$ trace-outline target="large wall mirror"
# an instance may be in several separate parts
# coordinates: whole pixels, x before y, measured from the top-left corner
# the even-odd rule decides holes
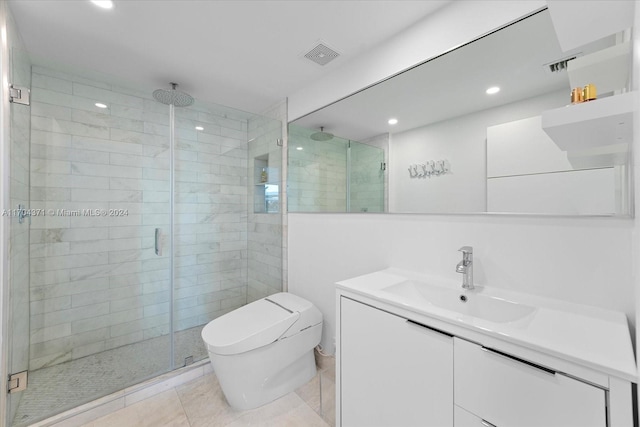
[[[289,123],[288,207],[290,212],[513,213],[564,215],[628,216],[632,214],[630,171],[631,109],[628,105],[630,38],[625,31],[570,51],[561,51],[549,12],[545,9],[301,118]],[[592,101],[571,103],[572,88],[581,87],[595,84],[597,99]]]

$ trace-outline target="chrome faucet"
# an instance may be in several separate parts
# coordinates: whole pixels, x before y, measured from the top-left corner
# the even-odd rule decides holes
[[[456,272],[463,274],[463,282],[462,287],[465,289],[472,290],[474,289],[473,278],[473,248],[469,246],[464,246],[459,249],[463,254],[463,260],[458,263],[456,267]]]

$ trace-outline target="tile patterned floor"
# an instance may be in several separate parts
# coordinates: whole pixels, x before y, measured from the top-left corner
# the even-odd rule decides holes
[[[267,405],[253,410],[240,412],[235,411],[228,406],[214,374],[209,374],[195,380],[168,390],[155,396],[126,407],[89,423],[84,427],[160,427],[164,426],[207,427],[236,427],[247,426],[300,427],[329,427],[335,425],[335,366],[330,357],[328,362],[320,366],[318,373],[312,381],[299,389]]]

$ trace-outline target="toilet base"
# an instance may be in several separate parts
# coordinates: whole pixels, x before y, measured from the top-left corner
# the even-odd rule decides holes
[[[310,381],[316,374],[315,356],[313,350],[320,340],[322,323],[310,328],[304,333],[272,343],[264,347],[241,354],[229,356],[216,354],[209,352],[210,360],[223,392],[230,406],[236,410],[246,410],[253,409],[271,402],[291,392]]]

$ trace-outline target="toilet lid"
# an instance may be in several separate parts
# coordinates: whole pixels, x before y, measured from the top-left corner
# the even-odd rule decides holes
[[[261,299],[239,308],[208,323],[202,331],[202,337],[207,346],[208,350],[216,354],[224,355],[239,354],[272,343],[281,337],[298,319],[300,314],[287,309],[265,299]]]

